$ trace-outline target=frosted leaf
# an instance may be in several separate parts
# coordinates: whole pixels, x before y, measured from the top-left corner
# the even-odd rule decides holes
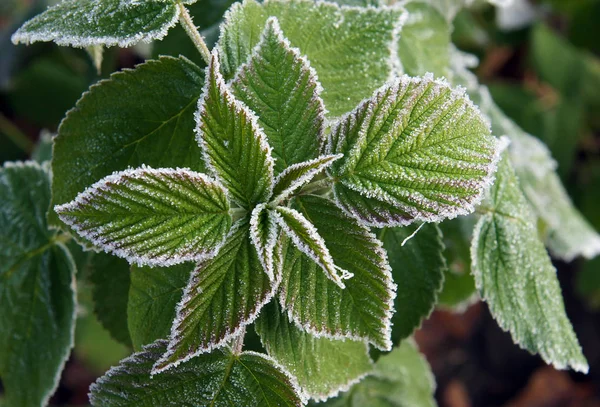
[[[389,354],[381,356],[375,365],[373,372],[350,390],[339,397],[326,403],[324,407],[361,407],[365,406],[382,407],[437,407],[434,396],[435,388],[435,379],[427,362],[412,340],[405,340]]]
[[[402,7],[366,7],[340,6],[331,2],[306,0],[268,0],[262,3],[251,0],[246,0],[242,3],[233,5],[226,15],[218,45],[221,50],[222,67],[225,78],[232,78],[242,64],[246,63],[254,48],[261,38],[261,33],[269,17],[276,17],[283,32],[293,47],[297,47],[309,60],[324,88],[321,95],[331,115],[337,117],[353,108],[361,99],[367,97],[394,74],[397,50],[397,34],[401,27],[406,14]]]
[[[209,354],[205,354],[158,375],[151,376],[152,366],[166,349],[167,343],[163,340],[159,340],[121,361],[119,365],[112,368],[90,387],[90,401],[93,407],[165,407],[198,406],[226,407],[237,406],[274,406],[299,407],[305,404],[295,379],[268,356],[252,352],[244,352],[238,355],[234,354],[227,348],[215,350]]]
[[[335,179],[334,192],[337,202],[347,211],[374,227],[407,225],[417,220],[436,222],[472,212],[486,187],[491,183],[499,153],[497,140],[492,136],[487,122],[461,89],[453,90],[444,82],[428,75],[423,78],[402,77],[378,90],[371,98],[364,101],[353,111],[342,118],[330,132],[327,153],[343,153],[345,157],[333,163],[327,172]]]
[[[285,207],[278,207],[273,210],[272,215],[276,223],[281,227],[283,231],[292,241],[297,248],[315,262],[333,282],[343,289],[345,288],[344,280],[352,278],[352,274],[346,270],[339,267],[335,264],[323,239],[319,234],[315,226],[308,221],[301,213],[293,209]]]
[[[335,160],[340,159],[343,155],[340,154],[336,155],[324,155],[312,160],[295,164],[286,168],[275,180],[274,185],[272,203],[279,204],[289,199],[305,185],[314,178],[318,174],[332,164]]]
[[[220,71],[218,54],[216,50],[211,54],[211,60],[206,75],[206,83],[196,116],[196,130],[198,141],[203,149],[206,164],[228,189],[233,199],[246,208],[265,201],[271,196],[273,179],[274,163],[266,136],[258,124],[255,114],[234,97],[233,93],[225,83]]]
[[[58,134],[54,139],[52,167],[52,206],[72,201],[80,192],[99,180],[115,172],[146,165],[156,168],[184,167],[199,172],[204,172],[201,150],[194,137],[194,113],[204,82],[204,71],[185,58],[162,57],[157,60],[151,60],[137,66],[111,75],[110,79],[100,81],[87,91],[61,123]],[[52,210],[49,214],[49,223],[53,226],[66,227]]]
[[[271,280],[264,271],[250,236],[250,223],[246,220],[240,220],[233,226],[224,244],[214,258],[200,263],[191,275],[189,282],[177,307],[176,316],[171,329],[168,350],[154,366],[154,373],[168,370],[200,354],[206,353],[226,345],[227,341],[238,335],[244,327],[254,321],[262,307],[273,297],[281,278],[281,270],[275,269],[275,281]]]
[[[320,94],[322,90],[314,70],[296,48],[292,48],[289,42],[283,35],[276,18],[270,17],[259,41],[248,61],[241,67],[231,85],[236,96],[258,115],[258,121],[264,130],[273,149],[272,153],[275,160],[275,172],[280,173],[288,166],[317,157],[325,140],[324,132],[325,110]]]
[[[176,315],[176,307],[182,296],[191,274],[195,267],[194,263],[185,263],[169,267],[145,267],[132,266],[130,276],[131,281],[127,303],[127,322],[134,350],[138,351],[145,345],[169,336],[173,321]]]
[[[335,396],[341,391],[346,391],[371,371],[373,367],[368,352],[368,347],[364,341],[344,340],[334,340],[323,337],[316,337],[300,329],[285,316],[276,302],[272,302],[265,307],[255,324],[255,328],[267,353],[291,372],[297,379],[301,387],[308,396],[317,401],[322,401]]]
[[[488,304],[492,314],[502,328],[510,332],[515,342],[532,353],[539,353],[544,360],[559,369],[573,368],[578,371],[587,372],[588,366],[564,309],[561,292],[555,269],[542,243],[539,239],[534,215],[520,189],[518,180],[508,158],[504,158],[499,167],[497,179],[481,209],[484,213],[475,227],[471,249],[472,269],[478,289],[482,297]]]
[[[508,151],[518,177],[522,191],[534,210],[535,215],[543,221],[548,230],[545,242],[553,256],[560,258],[566,261],[571,261],[577,257],[593,258],[600,254],[600,236],[575,207],[555,171],[556,163],[551,156],[547,147],[538,139],[526,133],[507,117],[494,103],[486,87],[476,87],[471,92],[481,99],[480,104],[484,113],[490,117],[494,133],[508,136],[511,141]]]
[[[294,204],[314,225],[323,239],[335,264],[353,274],[352,278],[344,281],[344,290],[325,275],[320,267],[308,256],[300,251],[288,239],[284,245],[282,255],[284,263],[283,268],[283,276],[279,293],[280,303],[291,321],[314,335],[337,339],[349,338],[366,340],[383,350],[391,349],[391,320],[396,287],[392,280],[385,250],[369,229],[341,210],[331,201],[320,197],[308,195],[295,198]]]
[[[250,224],[250,235],[252,242],[255,247],[264,271],[271,280],[275,280],[274,269],[274,251],[277,241],[279,228],[265,203],[256,206],[251,213]]]
[[[82,47],[97,45],[129,47],[138,42],[149,42],[153,40],[159,40],[166,36],[169,29],[177,23],[179,16],[179,10],[175,1],[155,0],[65,0],[49,8],[43,13],[26,22],[11,38],[14,44],[21,43],[27,44],[40,41],[53,41],[60,45]]]
[[[429,4],[437,9],[446,19],[450,23],[454,20],[455,16],[464,8],[471,6],[476,0],[418,0]]]
[[[444,247],[441,232],[436,224],[421,224],[398,228],[387,228],[381,231],[379,237],[382,241],[387,252],[392,272],[393,279],[398,285],[394,302],[396,311],[392,319],[392,340],[397,343],[411,335],[430,314],[433,310],[442,287],[446,265],[443,255]]]
[[[99,181],[81,193],[72,201],[54,208],[61,220],[73,228],[80,236],[106,251],[126,259],[131,263],[166,266],[193,260],[197,261],[214,255],[222,243],[231,225],[231,219],[226,191],[219,183],[203,174],[183,169],[156,169],[142,167],[138,169],[118,172]]]
[[[42,406],[47,404],[50,397],[58,385],[61,373],[73,345],[76,308],[74,277],[76,270],[73,259],[54,231],[48,231],[46,217],[50,201],[50,179],[48,166],[30,162],[8,162],[0,167],[0,263],[0,376],[3,389],[2,400],[5,406]]]
[[[398,54],[403,73],[412,76],[420,76],[430,72],[437,76],[449,77],[451,30],[450,25],[435,7],[420,1],[415,2],[409,2],[404,6],[409,14],[400,32],[398,47]]]

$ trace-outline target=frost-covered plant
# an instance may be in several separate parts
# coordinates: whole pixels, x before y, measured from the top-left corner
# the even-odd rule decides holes
[[[447,10],[460,8],[460,2],[443,2],[441,11],[421,1],[398,4],[345,5],[309,0],[246,0],[229,8],[217,44],[211,52],[193,23],[187,8],[192,1],[152,0],[66,0],[26,23],[13,35],[13,42],[51,41],[78,47],[124,46],[163,38],[179,20],[207,64],[204,70],[183,56],[154,59],[93,85],[64,119],[55,138],[51,168],[31,162],[4,165],[0,173],[1,286],[0,347],[0,372],[8,406],[35,406],[47,403],[72,344],[75,305],[73,281],[76,267],[66,242],[73,236],[81,246],[97,251],[89,261],[97,264],[92,279],[100,288],[95,298],[102,322],[119,339],[136,350],[91,387],[92,406],[206,406],[304,405],[309,398],[321,402],[353,388],[327,404],[365,406],[381,396],[380,405],[432,405],[433,383],[428,367],[409,337],[438,302],[451,307],[472,300],[476,287],[503,329],[510,331],[516,343],[560,368],[588,369],[566,315],[554,269],[538,233],[537,220],[547,223],[547,245],[560,258],[597,255],[600,239],[572,207],[556,177],[547,149],[504,117],[466,68],[470,59],[451,48]],[[455,230],[472,226],[471,276],[449,270],[456,254],[445,250],[439,222],[475,212],[479,219],[474,227],[463,217],[441,225],[450,240],[459,246],[466,237]],[[130,288],[109,289],[117,273],[128,273],[129,266],[115,256],[131,264]],[[389,352],[373,362],[368,348]],[[128,304],[124,309],[111,310],[111,301]]]

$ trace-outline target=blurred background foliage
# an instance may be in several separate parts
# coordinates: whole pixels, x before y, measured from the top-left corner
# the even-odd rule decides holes
[[[546,143],[557,161],[559,174],[575,204],[596,229],[600,230],[600,57],[600,0],[521,0],[511,9],[500,9],[479,2],[456,16],[452,38],[457,47],[479,57],[480,64],[476,71],[480,81],[488,86],[495,101],[517,124]],[[567,309],[591,366],[591,373],[587,376],[555,371],[516,347],[505,333],[501,332],[483,307],[475,301],[473,279],[462,273],[470,268],[469,247],[459,245],[464,239],[451,239],[464,233],[459,222],[442,224],[446,239],[448,260],[453,272],[447,273],[446,291],[442,294],[440,307],[414,336],[431,364],[438,382],[436,396],[441,406],[462,407],[483,405],[538,406],[600,406],[600,257],[590,261],[579,259],[570,264],[556,262]],[[27,19],[43,10],[55,0],[1,0],[0,5],[0,162],[32,158],[43,161],[51,158],[51,134],[56,131],[62,118],[89,86],[120,69],[131,68],[145,59],[162,54],[186,55],[202,66],[200,58],[180,27],[174,28],[164,41],[126,49],[110,48],[105,50],[99,71],[87,50],[59,47],[51,43],[37,43],[27,47],[11,45],[10,35]],[[82,252],[77,256],[81,274],[78,278],[80,304],[75,350],[63,375],[61,386],[51,401],[57,405],[86,405],[88,386],[109,367],[130,353],[131,349],[112,338],[95,315],[93,301],[96,284],[89,262],[90,255]],[[189,8],[210,45],[218,38],[218,22],[233,0],[200,0]],[[461,303],[461,313],[447,310]]]

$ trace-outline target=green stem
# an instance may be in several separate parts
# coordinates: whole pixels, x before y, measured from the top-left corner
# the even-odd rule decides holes
[[[334,182],[335,181],[331,178],[325,178],[320,180],[312,182],[306,185],[301,189],[300,194],[301,195],[311,194],[317,191],[324,190],[322,189],[330,188]]]
[[[179,20],[185,31],[192,41],[200,53],[207,65],[210,63],[210,51],[207,46],[202,36],[199,32],[197,28],[194,24],[192,18],[189,13],[186,7],[182,3],[178,3],[178,5],[180,12]]]
[[[234,222],[246,216],[247,212],[247,210],[243,208],[236,207],[232,207],[229,212],[232,218],[232,222]]]
[[[25,152],[30,155],[33,150],[34,144],[24,133],[2,114],[0,112],[0,131],[6,135],[13,143]]]
[[[231,348],[234,355],[238,355],[241,354],[243,347],[246,331],[246,327],[244,327],[240,333],[232,342]]]

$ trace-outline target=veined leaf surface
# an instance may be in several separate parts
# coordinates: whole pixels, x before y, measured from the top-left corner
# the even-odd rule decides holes
[[[90,400],[93,407],[177,407],[184,406],[215,407],[248,406],[272,406],[301,407],[304,401],[295,380],[268,356],[252,352],[246,352],[236,355],[227,348],[215,350],[211,353],[201,355],[170,370],[151,377],[152,366],[166,350],[166,341],[159,340],[122,361],[118,366],[113,368],[90,387]]]
[[[99,45],[128,47],[140,41],[149,42],[156,39],[162,39],[167,33],[168,29],[175,25],[179,17],[179,10],[175,1],[155,0],[146,0],[142,2],[131,0],[64,0],[41,14],[26,22],[12,37],[13,44],[22,43],[28,44],[39,41],[53,41],[60,45],[83,47],[94,45]]]
[[[248,208],[255,204],[268,200],[272,193],[273,173],[274,163],[266,136],[258,124],[256,116],[243,104],[236,99],[221,75],[217,52],[213,51],[210,64],[207,70],[206,85],[203,98],[199,101],[199,110],[196,116],[198,140],[204,151],[206,164],[228,189],[233,199],[243,206]]]
[[[281,278],[280,270],[276,270],[275,280],[271,280],[263,271],[256,249],[250,239],[250,226],[248,220],[241,220],[233,226],[224,244],[216,256],[199,264],[192,274],[182,298],[177,307],[177,314],[172,326],[168,350],[154,367],[154,373],[167,370],[202,353],[206,353],[223,346],[231,339],[238,335],[249,324],[254,321],[261,309],[273,296]]]
[[[545,361],[560,369],[571,367],[578,371],[587,372],[588,366],[564,309],[561,292],[555,270],[545,249],[538,237],[534,215],[520,189],[517,178],[508,158],[504,158],[500,165],[496,181],[481,211],[488,212],[482,215],[475,228],[471,249],[472,267],[476,283],[482,297],[489,305],[490,311],[502,328],[510,332],[515,342],[528,351],[540,354]]]
[[[478,110],[461,90],[453,90],[444,82],[427,76],[423,78],[410,78],[405,76],[381,88],[369,99],[360,104],[356,109],[342,118],[329,134],[328,149],[329,154],[343,153],[344,157],[332,164],[328,171],[335,180],[334,193],[337,201],[344,209],[371,225],[376,227],[407,225],[416,220],[433,222],[472,212],[492,178],[499,152],[498,142],[490,133],[489,125]]]
[[[326,107],[332,116],[337,117],[350,110],[359,102],[388,80],[395,72],[395,56],[397,52],[397,34],[404,20],[405,12],[401,7],[350,7],[322,1],[298,0],[268,0],[262,3],[251,0],[246,0],[242,3],[234,5],[226,15],[219,41],[223,63],[223,71],[226,78],[232,78],[240,66],[246,62],[253,49],[260,40],[265,23],[270,16],[277,17],[282,30],[293,46],[298,48],[309,60],[324,88],[322,95]]]
[[[20,163],[6,163],[0,169],[0,375],[2,381],[5,406],[45,406],[58,384],[61,371],[73,345],[74,324],[76,308],[74,286],[75,264],[70,254],[55,232],[50,232],[47,227],[46,214],[50,199],[50,181],[48,169],[34,162]]]
[[[259,123],[264,130],[273,149],[272,153],[275,160],[275,170],[278,174],[291,165],[312,159],[317,157],[324,142],[325,110],[320,94],[322,90],[314,70],[296,48],[293,48],[283,34],[275,17],[271,17],[267,21],[265,29],[248,62],[241,67],[231,85],[236,96],[257,114]]]
[[[344,280],[345,288],[341,288],[326,276],[317,264],[288,241],[283,250],[283,277],[279,295],[281,304],[291,320],[309,332],[335,339],[349,338],[367,340],[379,348],[388,351],[391,347],[390,335],[391,331],[390,321],[393,313],[393,303],[396,287],[392,280],[386,254],[381,244],[368,229],[342,211],[331,201],[321,197],[309,195],[295,198],[296,206],[317,229],[325,242],[335,263],[355,275],[351,279]]]
[[[133,263],[166,266],[213,256],[221,245],[231,225],[231,219],[226,191],[220,183],[203,174],[183,169],[154,169],[143,167],[138,169],[118,172],[97,182],[76,197],[72,202],[55,207],[60,219],[82,236],[101,248]]]

